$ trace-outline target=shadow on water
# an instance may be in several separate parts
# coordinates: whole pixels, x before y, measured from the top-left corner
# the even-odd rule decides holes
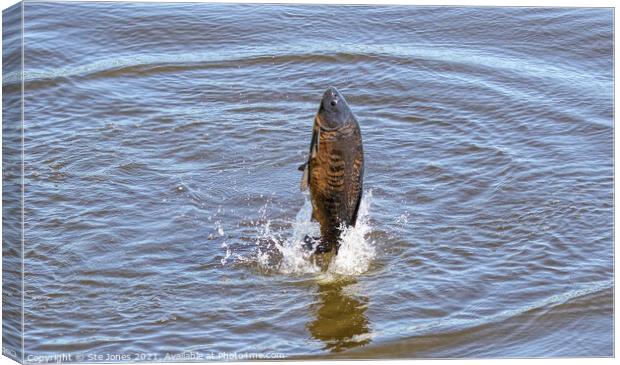
[[[306,325],[313,338],[323,341],[325,345],[324,349],[335,353],[370,343],[371,339],[369,335],[370,330],[368,318],[365,313],[368,305],[368,298],[363,296],[355,296],[346,292],[347,286],[354,284],[349,281],[324,284],[319,284],[318,293],[318,301],[312,306],[312,310],[316,312],[316,318]]]

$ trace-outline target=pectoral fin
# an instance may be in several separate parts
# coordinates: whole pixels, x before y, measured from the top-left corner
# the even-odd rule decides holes
[[[310,161],[316,157],[318,153],[318,150],[320,138],[320,128],[317,128],[316,125],[314,126],[310,147],[309,156],[309,160],[305,163],[299,166],[298,169],[299,171],[303,171],[300,187],[301,191],[305,191],[308,189],[309,183],[310,174],[309,169]]]
[[[311,144],[311,158],[315,158],[318,153],[319,146],[320,140],[320,128],[316,128],[314,132],[313,131],[313,136]]]
[[[309,179],[308,162],[302,164],[299,168],[300,171],[304,171],[301,179],[300,190],[303,191],[307,190],[309,183]]]

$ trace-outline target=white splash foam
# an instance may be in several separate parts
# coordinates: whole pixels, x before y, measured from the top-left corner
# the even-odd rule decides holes
[[[366,238],[372,228],[369,221],[370,204],[372,197],[372,191],[366,191],[361,203],[356,226],[344,229],[340,239],[340,247],[338,255],[334,256],[328,266],[326,271],[322,271],[320,266],[314,262],[312,251],[304,248],[304,236],[316,237],[320,236],[320,228],[318,223],[311,221],[312,207],[310,201],[307,196],[304,205],[298,212],[290,230],[286,232],[272,232],[269,220],[260,226],[256,243],[257,247],[255,259],[259,266],[268,270],[274,270],[283,274],[299,275],[304,274],[316,274],[319,281],[326,282],[335,280],[342,276],[354,276],[359,275],[367,271],[375,255],[374,243]],[[259,244],[262,242],[272,242],[265,247]],[[275,264],[273,259],[274,255],[280,258]],[[266,215],[266,210],[261,210],[262,215]],[[226,259],[232,256],[227,251]]]
[[[360,275],[368,270],[371,262],[375,255],[374,242],[370,241],[366,238],[371,231],[369,220],[370,201],[372,197],[372,192],[368,191],[361,203],[358,214],[358,221],[355,227],[349,227],[344,230],[340,238],[340,248],[338,253],[329,265],[328,272],[338,275]]]
[[[311,261],[311,251],[304,249],[303,244],[304,237],[308,235],[312,237],[319,235],[319,225],[315,222],[311,222],[312,207],[310,201],[306,198],[303,206],[297,214],[292,227],[292,233],[290,237],[275,245],[275,247],[282,256],[278,269],[281,273],[292,274],[297,274],[316,273],[320,272],[320,268]]]

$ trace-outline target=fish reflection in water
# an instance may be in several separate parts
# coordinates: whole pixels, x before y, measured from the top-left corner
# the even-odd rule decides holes
[[[313,338],[323,341],[325,345],[324,349],[333,352],[340,352],[347,349],[367,344],[371,342],[369,320],[366,314],[368,303],[368,297],[353,294],[349,290],[355,282],[338,282],[318,285],[318,301],[312,307],[317,317],[311,322],[307,326]]]

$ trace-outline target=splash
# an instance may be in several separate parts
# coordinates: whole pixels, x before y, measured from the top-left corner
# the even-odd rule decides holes
[[[375,256],[374,242],[367,240],[368,235],[371,231],[371,226],[369,220],[369,215],[370,203],[372,196],[372,192],[368,191],[361,202],[358,214],[358,221],[355,227],[349,227],[344,230],[340,238],[340,248],[338,253],[329,266],[328,272],[338,275],[359,275],[368,270],[372,260]]]
[[[345,228],[340,237],[340,248],[337,256],[324,256],[330,261],[321,265],[313,251],[305,248],[304,240],[305,236],[316,237],[320,236],[320,228],[318,223],[311,220],[312,208],[309,198],[305,195],[305,202],[288,229],[276,230],[272,229],[270,220],[266,216],[266,209],[260,209],[265,219],[258,227],[258,232],[255,250],[247,256],[233,253],[229,245],[223,245],[226,249],[226,255],[221,264],[225,265],[229,259],[233,258],[238,262],[252,262],[257,265],[263,270],[290,275],[316,275],[319,281],[330,281],[345,276],[357,276],[367,271],[375,255],[374,243],[368,237],[372,230],[370,222],[370,209],[373,191],[369,190],[364,195],[361,202],[356,226]]]
[[[312,252],[304,248],[303,238],[307,235],[312,237],[319,236],[319,225],[315,222],[311,222],[312,207],[307,195],[305,198],[304,205],[297,214],[292,226],[292,233],[290,237],[276,242],[275,248],[281,256],[281,260],[277,265],[277,270],[282,273],[291,274],[318,273],[322,270],[312,261]],[[264,261],[259,262],[264,268],[269,264]]]

